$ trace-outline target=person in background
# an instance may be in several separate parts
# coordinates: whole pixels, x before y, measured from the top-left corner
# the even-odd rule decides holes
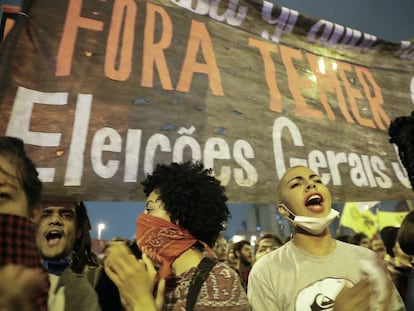
[[[254,257],[253,250],[251,246],[249,241],[245,240],[242,240],[235,243],[234,248],[234,253],[237,260],[236,269],[238,271],[243,287],[247,290],[248,281],[248,277],[251,269],[254,262]]]
[[[384,243],[382,239],[378,237],[373,237],[375,238],[371,239],[371,249],[378,254],[378,256],[382,259],[384,259],[387,253],[385,247]]]
[[[385,258],[386,260],[392,258],[394,258],[395,254],[394,253],[395,244],[397,240],[398,233],[399,227],[387,226],[380,230],[380,234],[381,238],[382,239],[386,250],[386,254]]]
[[[237,259],[235,255],[234,250],[235,243],[233,242],[234,243],[230,243],[228,247],[227,257],[227,261],[226,261],[228,265],[234,269],[237,269]]]
[[[294,230],[292,239],[276,250],[265,256],[255,263],[250,273],[248,287],[248,297],[254,311],[281,310],[285,311],[302,310],[385,310],[390,311],[405,310],[404,305],[381,262],[374,252],[365,248],[333,239],[329,227],[333,220],[339,216],[338,212],[332,209],[332,200],[330,192],[323,183],[321,177],[310,168],[303,166],[294,166],[286,171],[282,177],[277,187],[277,191],[279,200],[278,211],[290,223]]]
[[[227,259],[228,245],[227,241],[224,236],[220,235],[217,239],[213,247],[213,250],[218,260],[222,262],[226,262]]]
[[[356,245],[358,245],[366,248],[371,249],[371,242],[367,235],[361,232],[360,233],[356,233],[349,238],[349,243]]]
[[[412,264],[410,261],[410,256],[403,251],[400,247],[398,239],[399,229],[398,227],[387,226],[381,229],[380,234],[384,242],[387,254],[384,257],[385,264],[390,276],[399,292],[401,297],[405,298],[410,274],[413,268]]]
[[[43,261],[43,266],[48,270],[51,285],[49,293],[49,299],[48,304],[50,310],[100,310],[97,294],[91,284],[95,284],[97,276],[91,273],[91,283],[83,272],[89,266],[93,266],[88,269],[98,269],[97,259],[91,250],[91,242],[89,233],[90,227],[89,219],[83,202],[60,202],[43,202],[42,207],[42,213],[37,225],[36,243],[38,247]]]
[[[410,211],[405,217],[402,222],[400,229],[399,228],[398,240],[401,250],[405,253],[410,256],[410,260],[411,264],[414,264],[414,211]],[[414,269],[411,269],[410,273],[407,280],[406,292],[404,298],[407,310],[414,310]]]
[[[210,169],[205,169],[202,163],[182,163],[158,164],[155,169],[142,183],[147,199],[144,213],[137,218],[136,242],[143,254],[142,260],[136,259],[126,245],[118,242],[107,249],[104,264],[106,273],[118,287],[124,306],[128,310],[152,310],[156,308],[168,311],[177,310],[218,310],[239,311],[250,310],[246,294],[235,271],[226,264],[204,255],[205,251],[212,253],[211,249],[230,217],[230,213],[226,204],[227,199],[224,188],[212,174]],[[156,286],[154,280],[154,270],[152,264],[147,259],[147,255],[158,269],[155,278],[158,280],[165,280],[165,291],[162,281]],[[143,278],[147,278],[146,282],[136,282]],[[154,297],[152,296],[154,289],[158,292]],[[142,309],[143,304],[146,309]]]
[[[42,267],[39,252],[36,246],[35,239],[35,226],[33,221],[39,217],[40,211],[40,203],[42,195],[42,183],[38,177],[38,173],[34,164],[26,154],[23,141],[18,138],[3,136],[0,139],[0,198],[0,267],[3,268],[10,265],[18,265],[32,269],[38,269],[40,276],[44,280],[36,284],[43,287],[36,291],[37,295],[34,298],[30,296],[30,292],[22,292],[20,296],[23,299],[27,299],[34,310],[46,311],[48,298],[49,284],[47,274]],[[1,279],[1,283],[5,284],[5,280]],[[3,295],[3,299],[8,298]]]
[[[283,243],[281,239],[276,235],[271,233],[266,233],[257,240],[255,256],[255,262],[257,262],[260,258],[278,248],[283,245]]]

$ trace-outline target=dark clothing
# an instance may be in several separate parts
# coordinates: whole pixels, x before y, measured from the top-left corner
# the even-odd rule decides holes
[[[414,310],[414,270],[412,270],[408,278],[406,291],[404,299],[406,305],[406,309],[409,310]]]
[[[0,267],[4,266],[7,264],[16,264],[25,266],[31,268],[41,268],[44,272],[45,279],[49,280],[46,272],[43,268],[41,262],[39,251],[36,246],[35,238],[36,234],[35,225],[28,218],[20,216],[8,214],[0,214]],[[37,310],[42,311],[47,311],[47,306],[49,286],[49,282],[47,282],[47,286],[43,289],[41,294],[37,300]]]
[[[245,290],[247,293],[248,280],[248,276],[250,272],[251,268],[247,269],[249,270],[244,270],[244,272],[241,271],[235,267],[231,266],[230,266],[232,269],[236,271],[240,279],[241,284],[242,286]]]
[[[100,306],[102,311],[124,311],[121,301],[120,296],[118,289],[111,279],[107,276],[103,267],[100,271],[95,288],[98,296]],[[128,243],[130,249],[137,259],[142,259],[142,253],[136,243],[134,239]]]
[[[406,300],[410,298],[408,289],[409,283],[410,278],[412,278],[412,274],[414,270],[411,267],[402,265],[399,261],[392,258],[387,257],[385,258],[387,266],[386,266],[389,273],[393,282],[404,302],[407,306],[407,302]],[[411,310],[410,308],[406,310]]]
[[[98,296],[100,307],[102,311],[122,311],[124,310],[121,302],[119,292],[116,286],[112,281],[106,274],[104,269],[102,269],[96,286],[95,290]]]

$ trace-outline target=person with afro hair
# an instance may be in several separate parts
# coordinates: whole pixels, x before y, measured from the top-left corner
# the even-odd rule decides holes
[[[390,138],[389,141],[394,144],[398,147],[398,154],[401,161],[407,172],[410,183],[413,191],[414,191],[414,110],[410,116],[401,116],[392,121],[389,127],[388,133]]]
[[[214,177],[211,169],[206,169],[202,163],[184,162],[186,163],[158,164],[155,169],[142,183],[144,192],[147,198],[144,212],[137,219],[136,242],[143,254],[141,259],[136,259],[122,242],[111,246],[106,250],[105,271],[118,287],[124,305],[127,310],[143,309],[150,310],[218,310],[239,311],[250,310],[250,306],[238,275],[234,270],[224,263],[212,258],[215,254],[211,249],[221,232],[225,229],[230,213],[226,203],[228,199],[219,180]],[[153,298],[154,288],[156,293]]]

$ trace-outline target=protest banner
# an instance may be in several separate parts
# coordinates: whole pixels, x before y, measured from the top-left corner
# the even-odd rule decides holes
[[[26,147],[36,164],[45,187],[45,196],[94,201],[138,201],[144,198],[139,184],[158,162],[201,160],[223,182],[231,202],[271,203],[276,201],[276,184],[287,168],[296,164],[306,164],[319,173],[332,192],[335,202],[409,199],[414,197],[405,171],[387,133],[390,122],[398,116],[409,115],[413,109],[414,48],[411,42],[388,42],[369,34],[324,20],[309,17],[294,10],[265,1],[195,1],[61,0],[25,1],[13,27],[0,47],[0,134],[24,138]]]

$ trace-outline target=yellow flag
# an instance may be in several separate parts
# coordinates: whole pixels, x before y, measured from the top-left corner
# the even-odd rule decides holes
[[[378,211],[377,213],[379,224],[380,230],[385,227],[388,226],[398,227],[401,225],[402,221],[406,215],[407,215],[408,211],[404,212],[394,212]]]
[[[361,211],[358,206],[358,202],[349,202],[345,204],[340,220],[340,225],[353,229],[357,233],[361,232],[364,233],[371,239],[377,231],[378,229],[377,217],[368,209],[364,209]]]

